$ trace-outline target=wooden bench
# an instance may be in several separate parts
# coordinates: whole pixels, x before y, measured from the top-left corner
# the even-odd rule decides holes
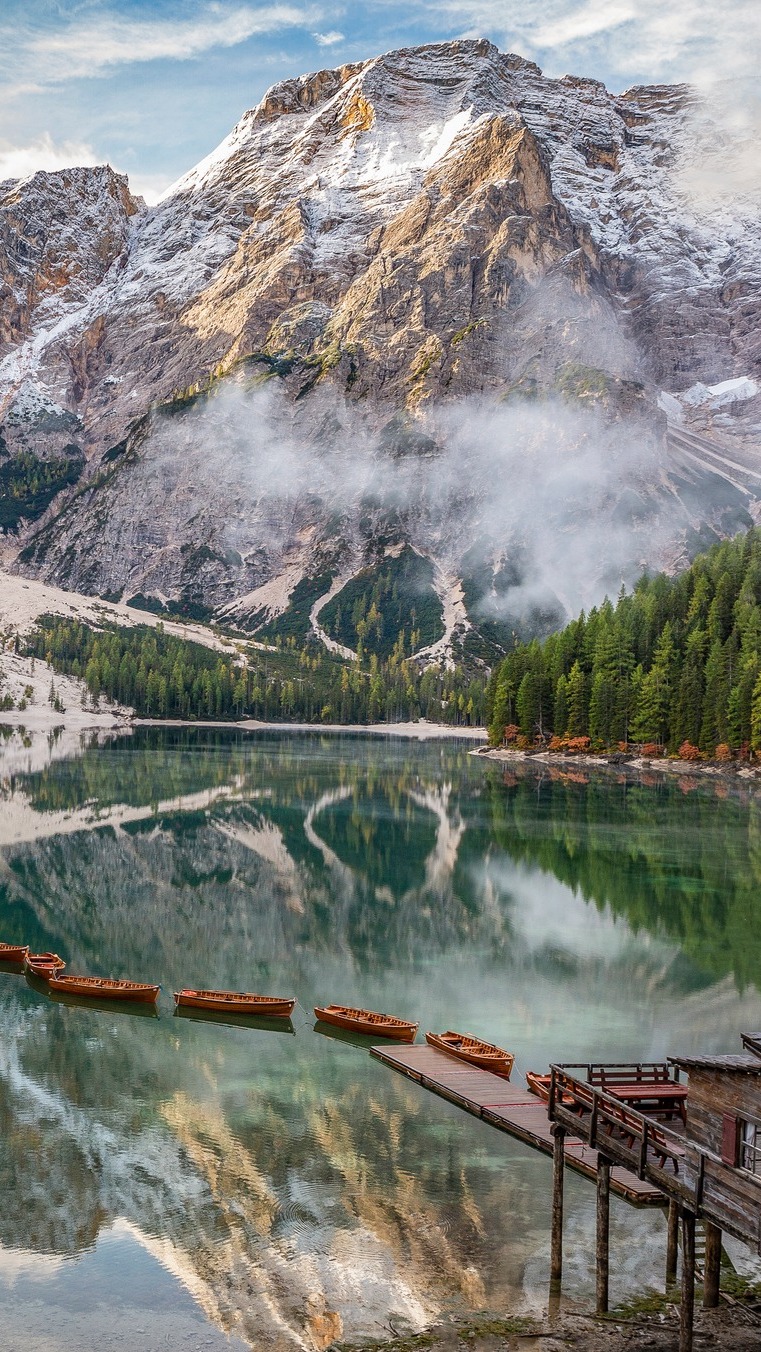
[[[667,1118],[677,1116],[686,1124],[685,1102],[688,1091],[687,1086],[672,1078],[669,1067],[666,1063],[590,1067],[590,1082],[642,1112]]]
[[[608,1066],[602,1065],[589,1067],[589,1082],[606,1087],[622,1083],[679,1083],[673,1078],[668,1063],[630,1063]]]

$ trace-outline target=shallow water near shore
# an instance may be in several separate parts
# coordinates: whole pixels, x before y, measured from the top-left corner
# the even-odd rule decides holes
[[[514,1083],[553,1060],[658,1059],[673,1052],[737,1050],[739,1030],[761,1027],[761,808],[707,786],[641,785],[483,763],[466,743],[339,735],[139,727],[131,736],[29,740],[10,732],[0,752],[0,938],[62,953],[70,971],[162,982],[158,1020],[52,1002],[14,973],[0,972],[0,1312],[19,1352],[128,1345],[287,1349],[417,1330],[441,1316],[540,1310],[546,1302],[551,1161],[387,1070],[358,1045],[315,1032],[312,1006],[331,1001],[360,1004],[420,1020],[421,1028],[473,1031],[516,1052]],[[185,984],[299,996],[293,1035],[173,1017],[172,991]],[[612,1220],[613,1299],[663,1279],[663,1217],[614,1201]],[[567,1179],[565,1288],[582,1302],[593,1292],[594,1188],[572,1174]]]

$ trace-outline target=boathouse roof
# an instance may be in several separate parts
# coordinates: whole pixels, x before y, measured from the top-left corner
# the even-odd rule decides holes
[[[754,1075],[761,1075],[761,1056],[747,1053],[741,1054],[674,1056],[667,1058],[672,1064],[688,1069],[699,1069],[742,1073]]]

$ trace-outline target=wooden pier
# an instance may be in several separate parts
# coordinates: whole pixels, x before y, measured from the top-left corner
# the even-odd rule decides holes
[[[445,1053],[427,1045],[374,1046],[370,1052],[383,1063],[494,1127],[548,1155],[553,1156],[554,1145],[546,1104],[534,1094],[514,1087],[506,1080],[490,1072],[470,1066]],[[627,1169],[616,1166],[610,1169],[610,1189],[633,1204],[663,1206],[666,1200],[660,1190]],[[563,1145],[565,1164],[588,1178],[595,1180],[598,1174],[598,1151],[566,1134]]]

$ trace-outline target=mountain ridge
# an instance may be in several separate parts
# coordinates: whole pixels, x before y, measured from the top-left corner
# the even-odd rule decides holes
[[[696,96],[684,87],[638,87],[615,97],[593,79],[548,80],[533,63],[474,39],[403,50],[275,84],[214,151],[147,209],[109,169],[0,185],[0,456],[51,459],[82,456],[82,478],[6,541],[6,558],[22,545],[17,567],[57,584],[109,596],[175,598],[211,613],[285,577],[351,573],[406,543],[429,557],[439,573],[468,590],[455,492],[431,509],[431,477],[401,508],[427,524],[400,520],[400,491],[385,463],[448,454],[454,441],[441,410],[478,406],[474,417],[490,419],[494,401],[512,410],[496,440],[518,447],[512,460],[477,463],[463,487],[467,531],[492,570],[469,612],[488,606],[512,623],[524,598],[502,596],[495,582],[507,556],[527,551],[506,508],[504,526],[482,526],[494,480],[529,475],[539,446],[539,472],[552,478],[556,465],[547,442],[582,460],[591,441],[602,462],[617,454],[620,472],[600,490],[593,466],[569,516],[520,488],[534,512],[556,514],[556,530],[576,529],[585,498],[607,500],[600,554],[607,554],[611,521],[633,495],[656,528],[658,562],[687,558],[694,533],[721,534],[751,520],[757,497],[757,282],[761,277],[761,229],[747,205],[699,210],[682,189],[681,166],[695,127]],[[103,194],[110,211],[82,231],[79,251],[59,225],[66,275],[55,272],[56,248],[21,258],[39,200],[68,194],[84,202]],[[312,460],[334,461],[341,447],[358,447],[363,466],[382,461],[383,492],[368,514],[361,503],[373,480],[367,473],[354,496],[311,472]],[[720,411],[681,402],[685,390],[746,378],[745,395]],[[613,550],[619,578],[651,561],[650,538],[628,515],[631,548]],[[511,586],[554,595],[558,611],[588,599],[577,588],[566,597],[537,564]],[[201,443],[245,446],[245,468],[222,473],[222,491]],[[276,462],[304,442],[314,443],[306,468],[292,455],[295,490],[280,494]],[[238,400],[236,425],[210,430],[209,396]],[[707,439],[707,449],[666,438],[667,419]],[[544,425],[525,431],[525,404],[547,409]],[[604,583],[598,569],[586,582],[590,595]],[[270,452],[272,493],[260,470]],[[720,462],[730,448],[736,463],[731,473]]]

